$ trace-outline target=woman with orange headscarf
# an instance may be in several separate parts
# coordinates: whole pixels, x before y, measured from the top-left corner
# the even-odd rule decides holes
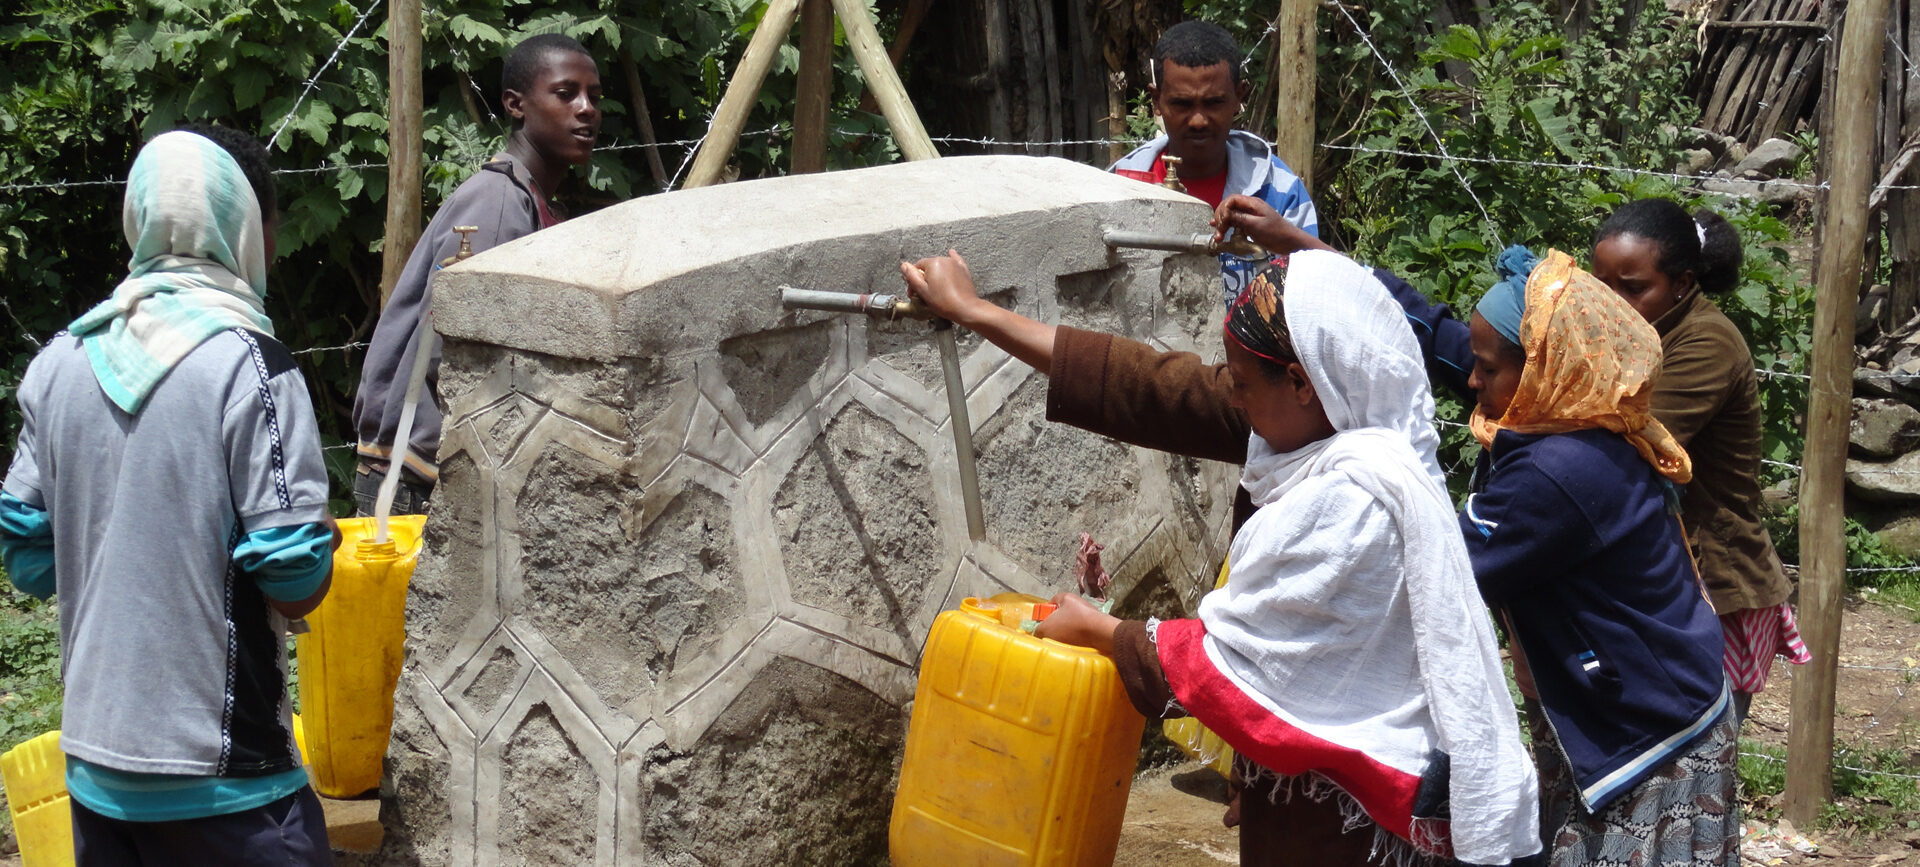
[[[1549,864],[1632,863],[1739,864],[1734,721],[1720,657],[1720,626],[1698,583],[1677,515],[1676,486],[1692,476],[1688,455],[1649,412],[1650,387],[1662,357],[1658,334],[1627,303],[1564,254],[1554,251],[1536,265],[1505,259],[1512,276],[1482,298],[1470,322],[1468,384],[1477,403],[1470,426],[1484,448],[1461,519],[1480,592],[1507,619],[1523,679],[1542,789],[1544,839]]]

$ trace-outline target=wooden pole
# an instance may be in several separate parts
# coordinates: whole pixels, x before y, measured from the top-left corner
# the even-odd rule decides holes
[[[1823,244],[1819,257],[1810,390],[1800,512],[1801,563],[1800,624],[1813,660],[1796,673],[1793,684],[1785,794],[1785,815],[1804,828],[1812,824],[1830,793],[1835,691],[1845,571],[1845,551],[1842,498],[1851,395],[1853,317],[1861,274],[1868,213],[1866,205],[1876,166],[1872,165],[1886,22],[1891,0],[1855,0],[1848,10],[1839,47],[1838,74],[1831,101],[1833,138],[1822,145],[1831,159]]]
[[[1275,23],[1278,61],[1274,69],[1275,87],[1277,93],[1275,151],[1311,191],[1315,136],[1315,82],[1317,47],[1317,1],[1313,0],[1282,0]]]
[[[630,107],[635,116],[638,131],[649,168],[655,182],[656,190],[664,191],[669,181],[657,145],[657,139],[650,117],[650,110],[643,90],[638,66],[629,49],[624,46],[619,51],[619,59],[629,88],[631,99]]]
[[[884,116],[893,130],[897,146],[907,160],[933,159],[939,156],[890,61],[863,0],[832,0],[856,60],[877,100]]]
[[[824,171],[827,134],[827,117],[832,87],[833,11],[830,0],[804,0],[801,12],[800,62],[799,66],[791,170],[794,174]]]
[[[422,210],[422,37],[420,0],[391,0],[388,25],[390,94],[389,121],[389,178],[386,191],[387,211],[384,231],[382,276],[380,283],[380,302],[384,308],[419,236]]]
[[[800,0],[771,0],[767,9],[726,90],[684,185],[686,189],[707,186],[717,181],[736,145],[741,131],[766,76],[798,13]]]

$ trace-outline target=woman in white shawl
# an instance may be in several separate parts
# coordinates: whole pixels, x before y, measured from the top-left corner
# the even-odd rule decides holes
[[[1312,252],[1263,271],[1233,305],[1225,332],[1234,403],[1252,422],[1243,484],[1260,508],[1233,539],[1228,584],[1202,600],[1199,620],[1121,622],[1064,593],[1039,635],[1102,650],[1115,658],[1135,706],[1150,717],[1194,715],[1233,746],[1251,783],[1242,814],[1242,864],[1407,863],[1426,858],[1499,865],[1538,852],[1537,789],[1495,651],[1492,625],[1479,597],[1434,454],[1433,409],[1423,363],[1398,306],[1369,271],[1337,254]],[[964,264],[950,256],[908,267],[908,282],[937,308],[974,303]],[[981,332],[1026,359],[1048,326],[1011,322]]]

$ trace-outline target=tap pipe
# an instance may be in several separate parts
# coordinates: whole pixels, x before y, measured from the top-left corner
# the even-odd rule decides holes
[[[936,318],[931,310],[917,300],[906,296],[882,294],[832,292],[781,286],[781,305],[786,309],[807,309],[841,313],[855,313],[888,319],[909,318],[927,320]]]
[[[856,313],[890,320],[904,318],[931,320],[943,370],[969,539],[984,541],[985,529],[969,415],[953,323],[935,315],[931,309],[913,297],[896,295],[818,291],[781,286],[781,305],[786,309],[808,309],[842,313]]]
[[[1163,233],[1117,230],[1109,230],[1102,237],[1107,246],[1151,249],[1175,252],[1194,252],[1214,254],[1226,253],[1249,258],[1261,258],[1268,255],[1266,250],[1239,233],[1232,235],[1216,243],[1211,233]]]
[[[952,321],[936,317],[933,327],[944,373],[960,479],[962,497],[969,537],[976,542],[984,540],[984,519],[977,474],[976,461],[965,389],[961,374],[956,338]]]

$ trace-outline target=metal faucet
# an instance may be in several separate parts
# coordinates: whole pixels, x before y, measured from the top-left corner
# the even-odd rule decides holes
[[[458,251],[453,255],[442,260],[441,266],[446,267],[475,255],[471,245],[471,234],[480,230],[478,226],[457,226],[452,230],[461,235],[461,242]]]
[[[1167,169],[1167,174],[1161,186],[1185,194],[1187,190],[1179,178],[1178,171],[1183,162],[1182,158],[1167,155],[1163,153],[1161,158]]]

